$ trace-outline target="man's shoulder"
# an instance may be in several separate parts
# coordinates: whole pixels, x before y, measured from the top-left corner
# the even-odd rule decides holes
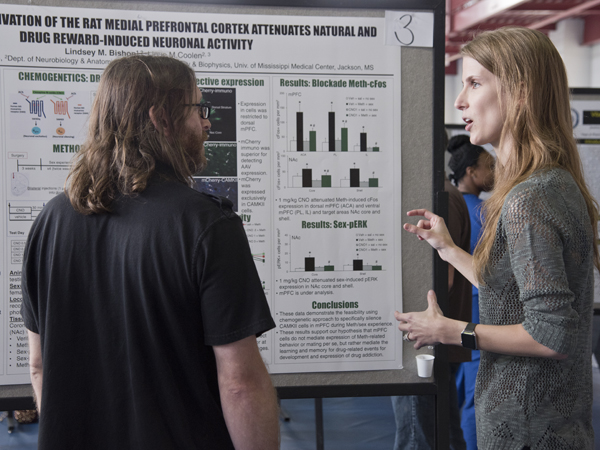
[[[207,198],[214,206],[218,207],[219,211],[227,217],[231,218],[233,217],[237,217],[237,214],[233,210],[233,204],[230,200],[225,197],[220,196],[212,194],[200,192],[200,196],[203,197],[202,201],[205,202]]]
[[[54,197],[44,204],[38,216],[43,218],[50,215],[59,214],[63,214],[66,212],[75,212],[65,192],[62,192]]]
[[[233,210],[233,203],[227,198],[199,191],[181,183],[173,182],[166,182],[150,185],[139,198],[131,200],[147,213],[152,210],[154,214],[166,215],[183,219],[187,217],[205,224],[220,219],[234,219],[239,217]],[[147,203],[151,203],[152,207],[147,209],[143,206]]]

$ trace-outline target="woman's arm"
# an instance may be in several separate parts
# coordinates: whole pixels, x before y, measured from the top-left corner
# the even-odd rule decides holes
[[[427,311],[408,313],[395,313],[396,320],[399,321],[398,329],[409,334],[409,340],[415,341],[414,348],[418,349],[427,345],[434,345],[440,343],[461,346],[461,334],[467,323],[462,321],[454,320],[444,317],[438,305],[434,291],[428,291],[428,307]],[[477,325],[475,330],[479,349],[497,353],[515,356],[542,357],[556,359],[565,359],[568,355],[556,352],[534,340],[521,324],[513,325]]]
[[[404,224],[404,229],[407,231],[417,235],[420,240],[425,240],[437,251],[441,259],[449,263],[475,286],[478,287],[478,283],[474,276],[473,265],[473,257],[467,252],[463,250],[454,243],[445,224],[444,219],[436,215],[425,209],[418,209],[407,212],[407,216],[420,216],[425,217],[425,220],[421,219],[416,226],[411,224]]]

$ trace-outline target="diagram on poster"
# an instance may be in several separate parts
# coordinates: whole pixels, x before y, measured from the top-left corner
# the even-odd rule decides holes
[[[91,105],[90,91],[81,93],[73,92],[37,90],[25,91],[21,90],[17,93],[10,96],[10,139],[24,139],[51,138],[69,140],[73,140],[84,132]]]

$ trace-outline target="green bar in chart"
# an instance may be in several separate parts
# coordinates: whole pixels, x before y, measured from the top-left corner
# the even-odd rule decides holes
[[[378,178],[369,178],[368,185],[370,187],[378,187]]]
[[[324,271],[328,272],[329,271],[333,271],[335,270],[333,265],[328,265],[324,266]]]
[[[347,152],[348,150],[348,128],[342,128],[341,131],[341,151],[343,152]]]
[[[321,187],[332,187],[332,179],[331,175],[322,175],[321,178]]]
[[[379,152],[379,147],[373,147],[372,150],[374,152]]]
[[[372,266],[372,270],[375,271],[380,271],[382,270],[382,266],[380,265],[376,266]]]
[[[309,131],[309,151],[312,152],[316,152],[317,148],[316,133],[316,131],[312,130],[314,131]]]

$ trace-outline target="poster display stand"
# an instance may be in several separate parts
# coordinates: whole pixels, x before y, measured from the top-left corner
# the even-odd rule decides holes
[[[116,2],[52,1],[1,1],[3,41],[14,39],[10,52],[0,63],[1,137],[4,215],[0,218],[2,235],[0,356],[3,360],[0,391],[0,410],[33,408],[26,360],[12,361],[27,333],[19,326],[20,276],[19,259],[29,226],[46,200],[61,191],[70,158],[78,151],[102,69],[112,59],[134,53],[167,54],[186,60],[196,71],[198,85],[216,110],[208,145],[209,171],[195,177],[198,189],[230,197],[241,216],[277,327],[259,339],[259,345],[281,399],[352,396],[435,395],[437,408],[436,448],[448,446],[448,367],[445,347],[435,348],[434,378],[418,378],[415,355],[422,352],[403,342],[393,319],[393,310],[425,310],[427,290],[435,288],[441,308],[447,310],[447,267],[432,250],[401,229],[408,209],[425,208],[447,215],[447,196],[444,192],[444,36],[445,2],[438,0],[384,0],[222,1]]]

